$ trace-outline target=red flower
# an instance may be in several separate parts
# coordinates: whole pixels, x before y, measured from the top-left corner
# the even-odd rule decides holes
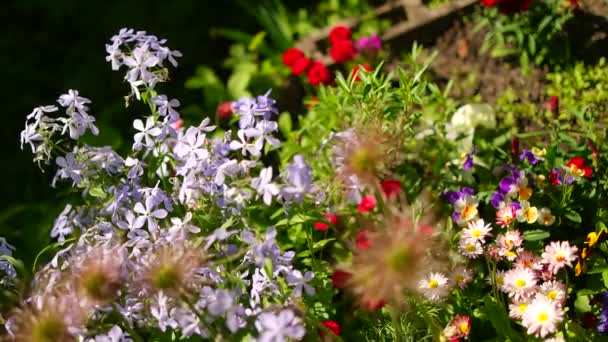
[[[592,168],[588,166],[585,164],[585,160],[581,157],[574,157],[568,161],[567,166],[574,174],[581,175],[587,178],[591,177],[593,172]]]
[[[356,56],[357,52],[356,48],[352,41],[348,40],[342,40],[337,42],[331,47],[330,51],[330,55],[335,62],[339,63],[343,63],[352,60]]]
[[[388,179],[389,180],[384,180],[381,184],[381,188],[383,192],[385,197],[388,199],[392,199],[397,198],[402,191],[402,188],[400,182],[396,180]]]
[[[337,26],[333,28],[332,29],[329,35],[329,39],[332,45],[337,43],[339,41],[346,40],[350,40],[352,33],[350,29],[348,27],[344,26]]]
[[[517,160],[518,156],[520,155],[519,152],[519,138],[515,137],[513,137],[511,143],[511,155],[513,160]]]
[[[358,74],[360,67],[361,66],[357,65],[352,69],[351,75],[355,80],[355,82],[359,82],[361,79],[359,75]],[[369,65],[365,64],[363,64],[361,65],[366,72],[371,72],[372,70],[372,69]]]
[[[422,225],[420,228],[420,232],[424,234],[430,235],[433,234],[433,226],[429,225]]]
[[[291,67],[292,73],[295,75],[300,75],[307,71],[310,65],[311,65],[311,60],[306,57],[302,56],[292,63]]]
[[[376,201],[375,197],[371,195],[368,195],[363,197],[359,205],[358,206],[358,211],[361,213],[367,212],[372,210],[375,206],[376,205]]]
[[[347,285],[348,281],[352,278],[352,274],[349,272],[342,270],[336,269],[333,273],[331,277],[334,289],[335,288],[345,288]]]
[[[556,96],[552,96],[550,99],[549,106],[552,113],[557,116],[559,113],[559,98]]]
[[[340,335],[341,331],[341,327],[340,327],[339,323],[338,323],[334,321],[327,320],[322,322],[322,324],[334,334],[336,335]],[[321,336],[325,336],[325,332],[321,332]]]
[[[329,69],[324,65],[320,62],[314,61],[308,71],[308,80],[312,86],[317,86],[321,84],[329,84],[332,79],[332,75]]]
[[[336,214],[326,213],[322,215],[330,224],[335,226],[338,222]],[[329,227],[327,223],[320,221],[316,221],[318,222],[313,223],[314,228],[320,231],[326,231]]]
[[[371,243],[367,236],[368,230],[364,229],[357,233],[355,240],[356,247],[360,250],[365,250],[369,248],[371,244]]]
[[[300,50],[296,48],[288,48],[284,53],[282,57],[282,63],[287,66],[292,67],[295,62],[299,59],[303,57],[305,57],[303,52]]]
[[[484,6],[489,7],[493,7],[501,0],[480,0],[480,1]]]
[[[223,102],[218,106],[217,111],[217,115],[220,117],[225,118],[230,117],[233,113],[233,111],[232,102]]]

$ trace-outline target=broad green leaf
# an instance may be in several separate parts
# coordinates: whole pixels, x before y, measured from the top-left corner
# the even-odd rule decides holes
[[[574,303],[574,306],[576,310],[580,313],[590,312],[592,309],[590,304],[590,300],[589,296],[585,295],[577,295],[577,297]]]
[[[528,241],[536,241],[545,239],[549,237],[550,237],[550,233],[547,231],[539,229],[535,230],[525,231],[523,234],[525,240]]]
[[[106,194],[100,186],[89,189],[89,193],[90,195],[97,198],[105,198],[106,196]]]

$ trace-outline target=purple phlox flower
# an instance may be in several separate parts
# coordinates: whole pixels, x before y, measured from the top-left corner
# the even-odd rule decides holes
[[[239,316],[244,314],[244,309],[238,304],[235,292],[222,289],[217,289],[213,295],[212,294],[213,300],[208,301],[207,308],[208,311],[211,315],[217,317],[226,314],[226,324],[229,330],[234,333],[245,325],[244,320]]]
[[[490,201],[492,205],[495,209],[498,209],[503,207],[505,202],[505,197],[503,193],[499,191],[495,191],[492,195]]]
[[[174,151],[179,158],[186,160],[186,168],[192,168],[200,161],[206,160],[209,156],[209,151],[205,148],[206,142],[206,135],[198,130],[196,127],[191,127],[187,129],[186,133],[178,137],[178,141],[174,148]]]
[[[214,243],[218,241],[223,241],[227,239],[233,235],[237,233],[237,230],[227,230],[227,227],[221,227],[217,229],[211,234],[206,237],[207,242],[206,243],[204,248],[207,249]]]
[[[71,221],[70,214],[72,210],[72,206],[68,203],[60,214],[55,221],[52,229],[50,234],[52,238],[57,238],[60,242],[65,240],[65,236],[69,235],[73,232],[73,228],[71,225]]]
[[[124,214],[124,220],[120,220],[114,223],[121,229],[126,230],[133,230],[142,228],[146,222],[146,218],[142,216],[135,216],[132,211],[128,210]]]
[[[313,287],[306,283],[314,278],[314,273],[310,271],[306,272],[303,276],[299,270],[293,270],[292,272],[288,273],[286,279],[289,285],[294,286],[292,294],[297,297],[301,297],[303,289],[307,295],[312,295],[316,292]]]
[[[278,288],[276,284],[270,279],[263,268],[256,268],[251,278],[250,300],[250,304],[253,308],[257,307],[261,302],[261,298],[265,293],[270,294],[278,294]]]
[[[255,122],[255,117],[254,115],[257,104],[255,100],[248,97],[244,97],[233,103],[234,112],[239,115],[239,126],[242,130],[253,126]]]
[[[153,117],[147,117],[145,127],[143,122],[139,119],[133,120],[133,127],[140,132],[134,134],[134,141],[133,150],[139,150],[143,146],[150,148],[154,146],[154,137],[158,137],[162,133],[162,129],[156,126],[155,122]],[[145,144],[142,144],[142,141],[145,141]]]
[[[190,223],[192,219],[192,214],[191,212],[187,212],[183,219],[182,219],[175,217],[171,218],[170,220],[173,225],[170,229],[179,230],[184,230],[189,232],[195,234],[200,232],[200,228]]]
[[[231,159],[223,162],[217,169],[216,174],[214,178],[214,183],[219,186],[224,184],[225,178],[227,176],[233,177],[237,174],[239,170],[239,166],[237,161]]]
[[[166,210],[162,209],[155,209],[156,205],[154,204],[154,200],[152,196],[145,199],[145,205],[140,202],[137,202],[134,207],[134,211],[147,220],[148,225],[148,229],[152,232],[156,231],[158,227],[157,221],[155,220],[165,218],[168,214]]]
[[[11,256],[15,248],[7,242],[5,238],[0,237],[0,285],[8,279],[12,279],[16,277],[17,273],[14,267],[11,262],[1,256]]]
[[[107,55],[106,57],[106,61],[111,63],[112,66],[112,70],[116,71],[123,65],[123,61],[124,55],[120,48],[121,42],[114,42],[111,44],[105,44],[106,51]]]
[[[9,244],[5,238],[1,237],[0,238],[0,255],[4,255],[11,256],[12,254],[15,249],[15,247]]]
[[[199,130],[203,132],[210,132],[215,130],[217,126],[213,125],[209,125],[211,122],[212,121],[208,118],[204,118],[201,122],[198,127]]]
[[[261,155],[261,151],[263,147],[264,141],[261,139],[256,140],[252,143],[248,142],[245,136],[245,130],[240,130],[236,133],[240,141],[234,140],[230,142],[230,148],[233,150],[238,150],[240,149],[243,156],[247,156],[249,153],[253,156],[258,157]]]
[[[277,122],[273,121],[263,120],[259,120],[256,125],[255,128],[251,127],[244,130],[245,134],[248,138],[255,138],[258,140],[266,141],[272,146],[276,148],[280,147],[280,141],[270,135],[278,130],[278,126]]]
[[[316,193],[317,189],[313,184],[312,169],[306,162],[302,156],[298,154],[293,157],[293,162],[286,166],[286,176],[287,184],[281,190],[281,194],[285,200],[294,202],[300,204],[306,194]]]
[[[260,95],[256,97],[256,105],[255,109],[256,115],[262,115],[265,120],[269,120],[273,114],[278,114],[278,110],[274,106],[277,101],[269,97],[273,89],[269,89],[264,95]]]
[[[305,334],[305,329],[300,318],[293,313],[290,309],[285,309],[277,314],[270,312],[263,312],[258,315],[255,325],[259,333],[257,340],[259,342],[270,342],[285,341],[289,339],[299,340],[303,338]]]
[[[525,159],[529,160],[528,161],[531,165],[535,165],[538,161],[538,160],[534,154],[528,149],[524,149],[520,155],[520,160],[522,161]]]
[[[468,170],[472,168],[473,166],[473,155],[478,152],[478,148],[476,147],[474,147],[470,153],[465,154],[464,158],[463,169],[464,170]]]
[[[150,235],[147,230],[139,229],[134,229],[127,232],[127,236],[128,242],[127,240],[126,246],[133,248],[132,255],[139,255],[140,249],[146,249],[151,246]]]
[[[171,121],[176,121],[179,117],[179,113],[174,109],[180,106],[179,100],[175,99],[168,100],[167,95],[159,95],[153,98],[152,97],[152,101],[157,107],[158,113],[162,116],[167,116],[171,118]]]
[[[57,107],[53,105],[48,105],[46,106],[41,106],[34,108],[34,110],[29,114],[26,117],[27,120],[33,119],[36,121],[43,121],[46,113],[50,113],[58,111]]]
[[[177,67],[178,63],[175,57],[182,57],[183,55],[180,51],[176,50],[171,50],[167,47],[156,44],[155,49],[157,52],[156,56],[157,55],[160,60],[160,65],[162,65],[162,61],[166,59],[170,60],[168,61],[174,66],[172,67]]]
[[[120,326],[114,325],[107,334],[99,335],[95,336],[94,342],[132,342],[132,340],[127,333],[123,332]]]
[[[153,199],[153,204],[156,206],[162,204],[164,205],[166,210],[170,212],[173,211],[172,203],[173,199],[165,192],[161,189],[158,186],[158,182],[155,187],[151,189],[149,196]]]
[[[129,167],[130,168],[127,175],[127,178],[131,179],[143,176],[145,163],[142,162],[135,158],[127,157],[125,161],[124,162],[125,166]]]
[[[156,66],[159,62],[159,58],[149,51],[148,46],[142,45],[134,49],[131,55],[128,55],[123,58],[123,62],[127,67],[131,68],[128,72],[125,78],[130,82],[134,82],[140,80],[146,83],[150,83],[156,76],[151,72],[148,69]]]
[[[266,205],[270,205],[272,201],[272,197],[279,194],[279,189],[276,184],[271,182],[272,180],[272,167],[268,167],[261,170],[259,177],[253,178],[251,181],[251,186],[263,197],[263,201]]]
[[[170,314],[172,318],[175,322],[181,333],[185,337],[189,337],[195,335],[193,334],[199,335],[205,338],[209,338],[209,331],[203,327],[200,320],[196,314],[189,309],[177,307],[172,309]]]
[[[79,92],[77,90],[69,89],[67,94],[61,95],[57,101],[60,105],[67,108],[68,115],[75,111],[86,114],[88,110],[87,104],[92,103],[89,99],[79,96]]]
[[[367,50],[372,52],[376,52],[382,49],[382,42],[380,38],[377,34],[371,34],[370,36],[366,37],[362,37],[357,40],[356,46],[358,50]]]
[[[170,316],[169,299],[161,290],[154,298],[155,300],[150,309],[150,312],[157,321],[158,326],[161,331],[166,331],[167,327],[174,328],[178,326],[177,322],[172,318]]]
[[[69,132],[70,139],[77,140],[86,133],[86,129],[89,128],[94,135],[98,135],[100,130],[94,125],[95,119],[94,117],[84,112],[73,112],[66,118],[61,118],[61,120],[64,124],[62,134]]]
[[[54,187],[56,178],[66,179],[68,178],[72,179],[74,185],[78,185],[82,180],[82,166],[77,163],[73,153],[69,153],[64,157],[61,156],[56,159],[56,163],[60,168],[57,172],[52,184]]]

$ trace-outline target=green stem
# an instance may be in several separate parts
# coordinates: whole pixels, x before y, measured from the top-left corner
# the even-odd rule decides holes
[[[393,328],[394,337],[395,342],[401,342],[402,338],[401,340],[402,335],[400,321],[398,312],[392,307],[387,307],[388,311],[391,317],[391,320]]]

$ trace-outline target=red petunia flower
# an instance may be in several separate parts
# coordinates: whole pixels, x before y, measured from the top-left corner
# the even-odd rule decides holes
[[[311,64],[311,60],[306,57],[302,56],[303,57],[298,58],[291,66],[292,73],[295,75],[300,75],[307,71]]]
[[[485,6],[490,8],[495,6],[496,4],[500,2],[500,0],[480,0],[481,3]]]
[[[329,84],[332,79],[332,75],[330,70],[324,65],[320,62],[314,61],[308,71],[308,80],[312,86],[317,86],[321,84]]]
[[[322,216],[332,225],[336,225],[338,221],[337,214],[325,213]],[[313,224],[314,228],[320,231],[326,231],[329,227],[327,223],[322,221],[318,221],[314,223]]]
[[[549,107],[550,109],[553,114],[557,116],[559,113],[559,99],[557,96],[553,96],[550,98]]]
[[[368,249],[371,245],[371,243],[367,236],[368,230],[364,229],[357,233],[355,240],[356,247],[360,250],[364,250]]]
[[[357,51],[353,42],[349,40],[342,40],[337,42],[331,47],[330,51],[330,55],[335,62],[340,63],[344,63],[353,59],[357,55]]]
[[[341,331],[341,327],[340,324],[334,321],[328,320],[324,321],[321,323],[334,334],[336,335],[340,335]],[[325,332],[321,332],[321,336],[325,336]]]
[[[333,28],[332,29],[329,35],[329,39],[332,45],[335,44],[340,41],[345,40],[350,40],[352,33],[350,29],[348,27],[344,26],[337,26]]]
[[[296,48],[288,48],[283,54],[282,59],[282,63],[287,66],[292,67],[295,62],[299,59],[303,57],[305,57],[303,52],[300,50]]]
[[[372,210],[375,206],[376,205],[376,201],[375,197],[371,195],[366,195],[368,196],[364,196],[358,206],[358,210],[360,213],[364,213]]]
[[[382,181],[381,186],[382,192],[383,190],[384,196],[388,199],[392,199],[397,198],[402,191],[402,188],[400,182],[396,180],[390,179]]]
[[[226,118],[230,117],[233,113],[233,109],[232,102],[227,101],[229,102],[224,102],[219,105],[216,112],[218,116],[222,118]]]
[[[333,288],[344,288],[348,285],[347,284],[352,277],[352,273],[343,270],[337,269],[336,269],[331,276],[332,281],[333,285]]]
[[[353,77],[355,81],[356,82],[362,81],[359,75],[358,74],[360,67],[361,66],[357,65],[352,69],[351,73],[351,77]],[[369,65],[365,64],[363,64],[361,65],[366,72],[371,72],[372,70],[372,69]]]
[[[593,169],[585,164],[585,160],[581,157],[574,157],[568,161],[567,166],[575,175],[583,176],[587,178],[591,178],[593,171]]]

